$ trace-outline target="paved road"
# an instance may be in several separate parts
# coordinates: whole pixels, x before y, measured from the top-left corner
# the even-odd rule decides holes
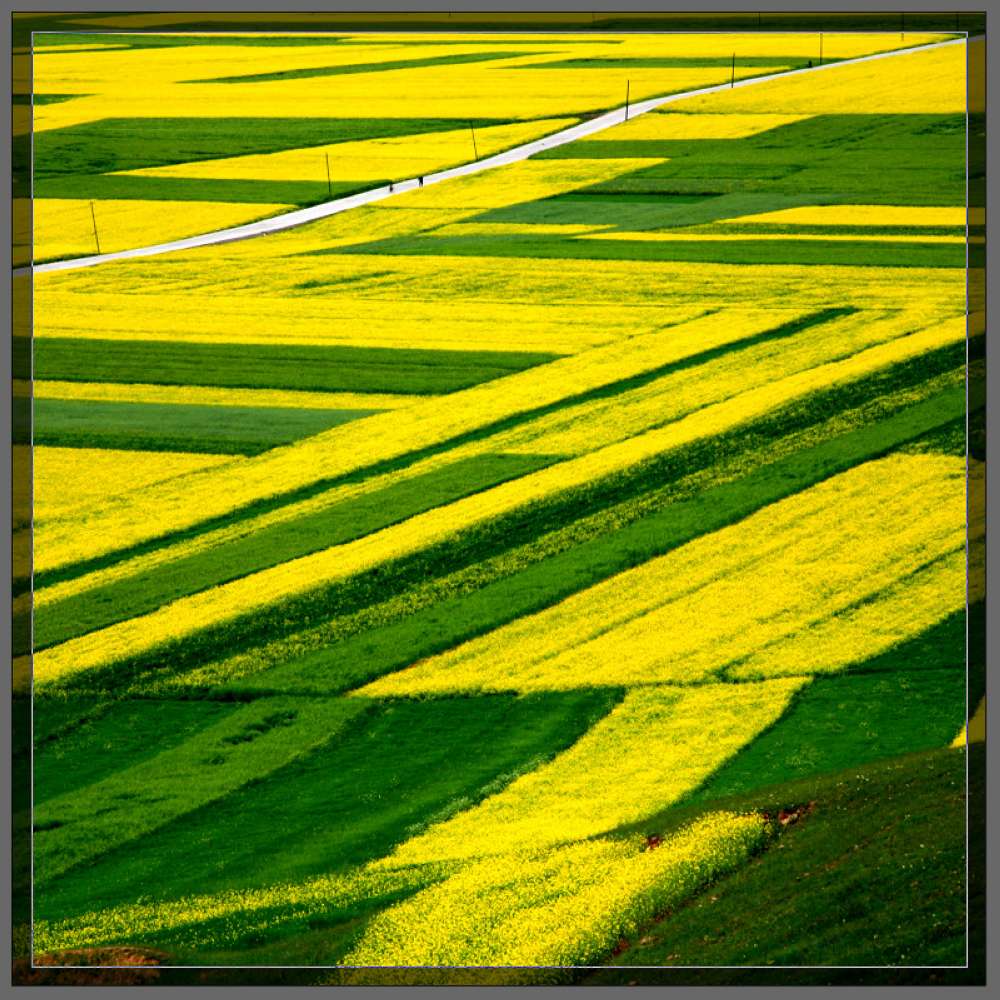
[[[418,187],[419,179],[414,178],[394,183],[392,192],[384,186],[259,221],[160,244],[32,266],[33,273],[69,270],[93,266],[112,261],[138,258],[251,238],[281,231],[335,215],[366,204],[374,203]],[[475,162],[425,175],[422,183],[426,186],[525,160],[535,154],[604,130],[640,115],[660,106],[694,96],[709,94],[730,89],[729,82],[631,103],[627,110],[622,107],[558,132]],[[735,82],[735,87],[746,87],[776,79],[821,72],[847,64],[871,61],[951,45],[965,44],[965,38],[849,59],[817,66],[755,77]],[[29,268],[19,268],[14,273],[26,273]]]

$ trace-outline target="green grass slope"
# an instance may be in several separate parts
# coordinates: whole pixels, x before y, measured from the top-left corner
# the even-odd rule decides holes
[[[927,974],[906,966],[965,966],[966,758],[963,750],[944,749],[890,759],[714,801],[711,806],[778,811],[812,803],[812,810],[787,828],[776,843],[747,867],[723,879],[672,914],[665,914],[612,959],[607,969],[588,975],[583,981],[592,985],[636,983],[763,984],[776,982],[773,966],[820,965],[834,968],[780,972],[780,982],[816,985],[859,982],[859,973],[849,967],[870,965],[897,967],[871,976],[873,982],[927,982]],[[970,758],[972,796],[984,793],[985,767],[983,745],[973,745]],[[983,955],[973,952],[973,969],[938,973],[938,981],[975,983]],[[678,823],[695,810],[678,809],[660,818]],[[742,965],[765,966],[749,970],[674,968]],[[972,823],[972,857],[984,833]],[[660,966],[664,969],[627,969],[630,965]]]

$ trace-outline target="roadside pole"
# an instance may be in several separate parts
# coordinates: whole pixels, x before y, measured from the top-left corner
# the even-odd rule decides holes
[[[94,203],[91,199],[90,204],[90,210],[92,218],[93,231],[96,247],[97,255],[101,255],[101,252],[99,240],[94,207]]]

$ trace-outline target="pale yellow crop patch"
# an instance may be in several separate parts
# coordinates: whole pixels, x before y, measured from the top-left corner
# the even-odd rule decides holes
[[[905,226],[909,227],[952,226],[966,226],[966,210],[964,206],[908,206],[832,204],[827,205],[803,206],[733,217],[718,220],[718,224],[774,224],[812,226]]]
[[[34,516],[37,522],[69,515],[91,504],[108,500],[193,471],[224,466],[236,466],[243,460],[236,456],[166,452],[35,446],[33,460]]]
[[[409,190],[393,201],[393,207],[428,209],[463,209],[472,213],[535,201],[613,179],[641,168],[664,162],[664,158],[621,158],[526,160],[488,170],[478,174],[457,178],[425,188]]]
[[[90,200],[38,198],[34,200],[34,260],[39,261],[114,252],[191,236],[253,221],[286,211],[295,206],[280,204],[246,204],[192,201],[98,200],[92,204]]]
[[[771,114],[764,112],[756,114],[734,114],[692,113],[675,111],[672,104],[660,110],[655,110],[607,130],[577,140],[582,144],[595,141],[702,140],[741,139],[805,119],[808,115]]]
[[[166,340],[196,343],[330,345],[485,351],[530,351],[573,354],[662,324],[664,311],[641,302],[623,308],[601,303],[581,315],[554,303],[535,304],[476,296],[464,301],[456,294],[449,300],[405,299],[393,290],[410,276],[418,283],[429,267],[402,267],[386,276],[378,273],[386,258],[371,258],[353,262],[358,286],[367,286],[373,292],[368,297],[335,292],[344,270],[334,264],[324,271],[319,264],[298,268],[290,261],[283,274],[284,283],[298,271],[304,283],[317,282],[298,291],[264,287],[253,293],[251,308],[247,294],[229,288],[225,294],[213,294],[209,288],[181,295],[162,289],[123,294],[103,290],[84,293],[46,289],[36,297],[35,336],[95,338],[105,340]],[[671,308],[667,317],[676,322],[704,312],[693,303]]]
[[[951,45],[858,63],[831,66],[819,72],[800,74],[749,86],[684,99],[675,105],[676,109],[690,112],[733,113],[752,114],[758,112],[801,115],[841,114],[964,114],[966,107],[966,46],[959,42]]]
[[[784,242],[792,243],[805,241],[840,242],[876,242],[935,244],[965,244],[965,235],[927,235],[923,234],[903,235],[874,233],[818,234],[755,232],[749,233],[701,232],[696,233],[673,230],[632,232],[619,230],[609,232],[583,233],[574,238],[600,240],[643,242]]]
[[[947,615],[962,607],[964,600],[966,561],[964,548],[960,545],[935,559],[933,547],[925,553],[930,562],[915,569],[910,576],[890,584],[857,607],[842,608],[832,601],[827,613],[818,613],[802,634],[785,636],[752,651],[726,672],[734,679],[755,679],[807,673],[822,674],[835,672],[889,650],[937,624]],[[964,669],[964,650],[957,650],[952,667],[958,670]],[[875,582],[882,583],[886,580],[882,577]]]

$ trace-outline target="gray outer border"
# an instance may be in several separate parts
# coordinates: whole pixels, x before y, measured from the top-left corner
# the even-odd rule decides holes
[[[203,6],[190,3],[159,3],[152,7],[142,3],[114,2],[89,3],[84,0],[70,0],[49,4],[28,0],[17,6],[17,13],[47,12],[55,8],[62,12],[136,13],[153,11],[174,12],[204,12]],[[691,12],[698,5],[677,0],[636,0],[603,2],[599,8],[569,0],[548,0],[544,7],[547,12],[587,10],[609,13],[616,10],[662,12]],[[309,9],[319,14],[349,11],[393,12],[442,11],[449,9],[446,5],[433,4],[421,5],[388,0],[382,2],[340,3]],[[782,5],[782,12],[846,13],[871,11],[871,5],[856,2],[834,5],[818,0],[799,0],[793,6]],[[922,11],[941,11],[947,9],[969,10],[927,0],[908,0],[904,3],[893,0],[877,5],[881,11],[897,12]],[[273,12],[278,5],[262,0],[215,0],[209,12],[246,11]],[[467,0],[459,6],[462,11],[502,12],[523,11],[528,5],[511,0]],[[1000,472],[989,473],[994,450],[989,443],[997,432],[996,406],[991,409],[987,401],[986,415],[987,433],[987,496],[993,491],[995,480]],[[715,0],[710,13],[751,12],[763,5],[737,0]],[[999,949],[992,902],[987,893],[987,956],[997,953]],[[11,943],[9,931],[11,923],[10,898],[5,894],[3,902],[4,928],[3,953],[9,964]],[[4,807],[10,820],[10,745],[5,741],[4,749],[8,765],[3,774]],[[6,51],[10,52],[12,4],[5,4],[2,30]],[[11,345],[9,336],[4,338],[0,351],[6,377],[11,378]],[[11,824],[5,821],[0,838],[8,858],[11,850]],[[6,433],[3,447],[10,448],[10,409],[4,406],[2,420]],[[988,767],[995,773],[1000,748],[987,746]],[[987,594],[987,620],[996,620],[998,599]],[[4,490],[0,504],[7,517],[6,524],[10,524],[10,491]],[[995,641],[987,633],[987,671],[994,660]],[[10,734],[11,708],[9,699],[5,698],[2,721],[6,723],[6,732]],[[997,390],[993,384],[1000,380],[987,370],[987,400]],[[281,986],[263,986],[256,989],[266,991],[265,995],[281,996],[286,988]],[[987,534],[987,575],[991,574],[995,561]],[[546,989],[549,995],[568,994],[574,987],[529,988]],[[3,220],[9,231],[11,204],[3,199]],[[10,146],[5,148],[3,169],[8,180],[10,175]],[[3,638],[9,651],[10,624],[5,614],[3,621]],[[1000,140],[995,136],[991,141],[988,137],[987,160],[991,159]],[[987,261],[987,288],[999,269]],[[995,858],[996,848],[987,841],[987,867]],[[772,987],[742,987],[763,997]],[[993,818],[994,804],[991,795],[987,804],[987,827]],[[996,83],[987,79],[987,99],[995,97]],[[214,988],[238,996],[244,986]],[[601,993],[616,993],[623,987],[591,987]],[[6,606],[10,607],[10,579],[4,579]],[[731,987],[702,987],[710,996]],[[143,987],[118,987],[128,995]],[[8,564],[11,552],[9,535],[5,541]],[[984,6],[988,15],[995,0],[985,0]],[[391,992],[400,988],[384,986],[370,988]],[[169,993],[186,989],[182,987],[163,986]],[[38,987],[45,992],[62,991],[59,987]],[[10,286],[4,281],[4,296],[10,296]],[[992,970],[992,962],[987,958],[987,980]],[[11,453],[7,451],[4,456],[9,470]],[[904,991],[921,990],[925,987],[902,987]],[[456,987],[460,990],[478,990],[484,987]],[[9,245],[4,244],[3,254],[10,255]],[[990,54],[990,44],[987,36],[987,62]],[[826,987],[837,992],[845,987]],[[972,987],[979,992],[989,987]],[[5,256],[8,269],[11,260]],[[358,988],[346,987],[352,993]],[[9,76],[4,86],[10,86]],[[989,207],[987,203],[987,221],[989,217]],[[11,304],[7,300],[8,315]]]

